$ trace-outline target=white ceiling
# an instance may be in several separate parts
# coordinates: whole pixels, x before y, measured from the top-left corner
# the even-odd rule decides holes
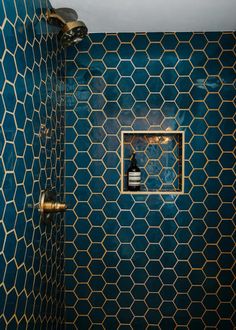
[[[236,0],[142,0],[72,0],[65,2],[65,0],[51,0],[52,5],[56,8],[63,7],[70,7],[74,9],[78,12],[79,16],[86,24],[90,32],[161,32],[202,31],[236,31]]]

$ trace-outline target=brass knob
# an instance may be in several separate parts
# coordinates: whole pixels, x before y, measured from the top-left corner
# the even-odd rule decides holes
[[[65,212],[67,208],[67,205],[65,203],[51,202],[43,202],[45,203],[41,204],[41,211],[42,209],[44,213],[50,213]]]
[[[55,201],[54,194],[53,194],[47,190],[43,192],[41,196],[39,206],[39,210],[41,214],[45,214],[61,212],[65,212],[67,208],[67,205],[64,203],[60,203]]]

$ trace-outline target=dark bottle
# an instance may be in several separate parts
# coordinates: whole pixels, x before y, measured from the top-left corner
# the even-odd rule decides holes
[[[141,181],[141,172],[137,165],[137,161],[135,157],[135,153],[133,153],[131,159],[131,164],[127,172],[127,186],[129,191],[140,191]]]

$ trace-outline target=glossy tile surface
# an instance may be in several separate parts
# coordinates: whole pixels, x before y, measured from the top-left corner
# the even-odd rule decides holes
[[[235,162],[233,154],[235,143],[233,136],[235,128],[235,33],[179,33],[175,34],[153,33],[141,34],[124,33],[116,35],[92,34],[77,47],[67,50],[66,176],[67,201],[72,207],[66,218],[66,324],[69,329],[203,329],[208,328],[233,329],[233,273],[234,225],[235,173],[233,169]],[[120,194],[120,139],[122,130],[184,130],[186,135],[185,194],[180,196],[136,196]]]
[[[64,55],[59,46],[56,38],[52,36],[41,14],[45,14],[46,8],[50,5],[48,1],[26,1],[0,0],[0,7],[0,329],[58,329],[62,328],[64,314],[63,295],[63,244],[64,236],[63,220],[59,215],[51,227],[46,227],[40,221],[39,213],[36,206],[39,200],[40,192],[47,187],[55,187],[63,199],[63,182],[64,170],[63,165],[64,153],[63,149],[64,121],[63,95],[64,83],[61,79],[64,66]]]

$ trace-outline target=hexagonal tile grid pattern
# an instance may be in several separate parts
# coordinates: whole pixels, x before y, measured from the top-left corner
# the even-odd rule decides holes
[[[182,134],[177,132],[171,134],[168,132],[164,133],[153,133],[123,132],[123,153],[121,160],[123,159],[123,179],[123,190],[127,192],[127,172],[130,165],[131,154],[135,152],[137,163],[141,171],[141,186],[140,191],[153,193],[158,192],[180,192],[182,189],[182,149],[183,147]]]
[[[41,14],[45,14],[46,8],[50,5],[47,0],[24,1],[0,0],[0,159],[0,329],[58,329],[62,326],[64,314],[63,297],[63,250],[64,230],[62,218],[58,216],[52,226],[47,228],[40,222],[39,213],[35,206],[39,199],[40,191],[48,187],[56,187],[59,194],[63,197],[63,171],[64,107],[63,103],[64,83],[60,78],[64,73],[65,56],[58,45],[56,38],[52,36]]]
[[[169,329],[233,329],[234,297],[233,284],[234,218],[235,180],[234,135],[235,125],[235,33],[210,33],[91,34],[77,47],[68,49],[67,56],[66,171],[66,186],[68,201],[72,208],[66,216],[66,324],[69,329]],[[120,139],[122,130],[154,130],[184,130],[186,138],[185,185],[185,194],[178,196],[120,195]]]

